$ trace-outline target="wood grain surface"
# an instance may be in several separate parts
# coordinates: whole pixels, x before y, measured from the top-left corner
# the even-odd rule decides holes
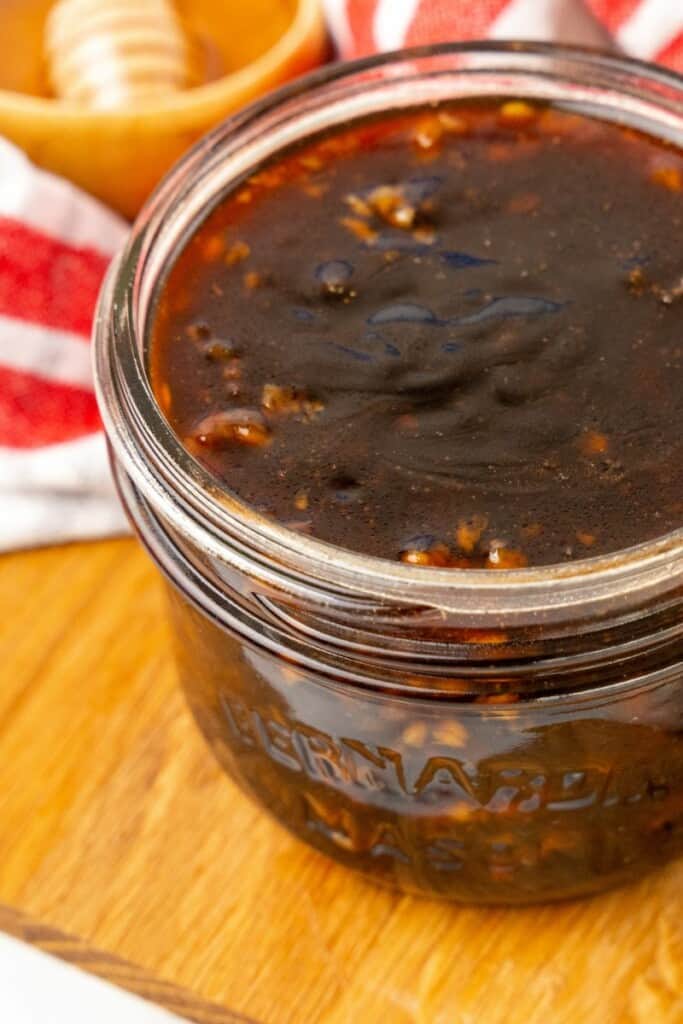
[[[266,1024],[676,1024],[683,1021],[683,862],[630,887],[587,901],[519,910],[473,909],[418,900],[375,888],[297,842],[255,808],[219,771],[196,731],[177,688],[169,652],[161,588],[153,568],[133,541],[115,541],[5,556],[0,561],[0,901],[14,909],[0,914],[0,926],[34,941],[66,932],[81,950],[98,949],[103,972],[124,985],[127,971],[146,977],[162,1003],[178,985],[197,1001]],[[92,970],[85,952],[75,957]]]

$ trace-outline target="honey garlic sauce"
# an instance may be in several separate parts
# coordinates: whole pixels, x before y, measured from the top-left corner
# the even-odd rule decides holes
[[[548,564],[619,550],[683,526],[683,158],[678,150],[628,128],[514,99],[502,103],[474,102],[352,124],[300,147],[262,168],[223,200],[188,242],[159,294],[150,358],[153,387],[170,422],[190,451],[242,499],[293,528],[351,550],[420,565],[502,568]]]

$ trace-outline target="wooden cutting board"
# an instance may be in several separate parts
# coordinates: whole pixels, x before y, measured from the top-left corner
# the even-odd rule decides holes
[[[169,652],[161,586],[152,566],[133,541],[115,541],[5,556],[0,559],[0,901],[0,926],[162,1002],[198,1021],[274,1024],[653,1024],[683,1022],[683,861],[630,888],[586,901],[521,910],[473,909],[408,898],[373,887],[299,843],[259,812],[220,772],[199,736],[177,688]]]

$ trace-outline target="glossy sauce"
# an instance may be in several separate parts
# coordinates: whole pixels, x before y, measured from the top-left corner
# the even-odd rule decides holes
[[[514,100],[418,111],[390,120],[360,122],[291,151],[266,166],[222,200],[188,243],[169,274],[159,297],[150,360],[154,390],[171,424],[190,451],[242,499],[293,528],[358,552],[425,565],[501,568],[554,563],[622,549],[683,526],[683,258],[683,160],[678,150],[626,128]]]

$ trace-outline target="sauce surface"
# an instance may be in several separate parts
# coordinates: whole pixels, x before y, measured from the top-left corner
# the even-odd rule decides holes
[[[504,568],[555,563],[618,550],[683,526],[683,160],[680,151],[632,130],[569,113],[512,100],[453,106],[351,125],[284,154],[226,196],[187,243],[162,286],[151,341],[150,368],[154,391],[170,423],[188,449],[242,499],[294,529],[363,553],[425,565]]]

